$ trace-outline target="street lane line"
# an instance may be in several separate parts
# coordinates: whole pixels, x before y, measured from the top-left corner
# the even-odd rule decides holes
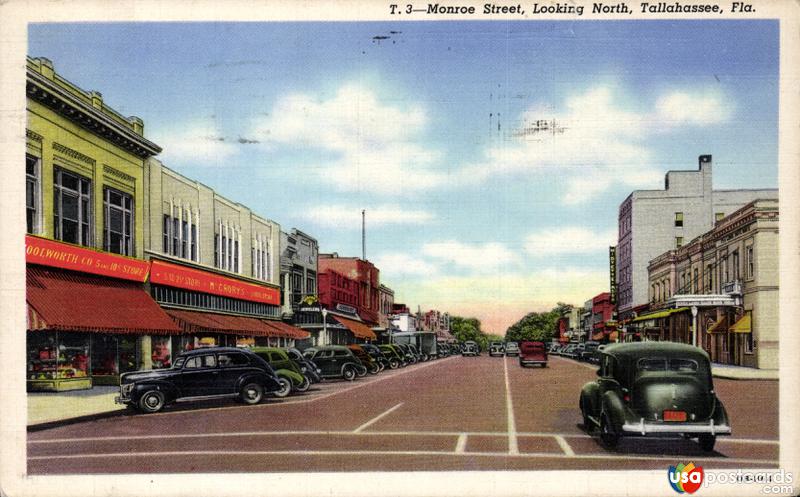
[[[510,389],[507,362],[507,357],[504,357],[504,372],[506,395],[506,403],[508,419],[508,438],[509,454],[515,455],[519,454],[517,436]]]
[[[403,405],[403,402],[398,404],[375,417],[363,424],[354,430],[353,433],[360,433],[366,428],[378,421],[389,414]]]
[[[566,456],[574,458],[575,454],[571,447],[562,436],[556,435],[554,437],[557,442]]]
[[[266,456],[270,455],[283,456],[352,456],[356,455],[395,456],[399,455],[414,456],[428,456],[481,457],[546,459],[544,458],[561,459],[637,460],[670,461],[670,456],[650,456],[602,454],[595,454],[568,456],[563,454],[553,453],[526,453],[510,454],[506,452],[470,452],[456,453],[449,451],[412,450],[394,451],[368,450],[302,450],[244,451],[240,450],[228,451],[203,451],[191,450],[191,457],[204,456]],[[175,457],[187,457],[187,451],[163,451],[81,454],[57,454],[38,456],[28,456],[28,461],[43,460],[96,458]],[[765,464],[778,465],[780,461],[769,459],[756,459],[713,457],[703,457],[691,456],[692,461],[704,461],[737,464]]]
[[[467,434],[465,433],[461,433],[463,434],[460,434],[456,445],[455,452],[457,454],[461,454],[465,453],[466,446],[467,440]]]

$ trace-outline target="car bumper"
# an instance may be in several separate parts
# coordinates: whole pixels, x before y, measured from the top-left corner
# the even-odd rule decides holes
[[[132,401],[132,399],[119,396],[115,396],[114,400],[115,404],[130,404]]]
[[[539,360],[527,359],[521,358],[519,363],[526,364],[547,364],[547,360]]]
[[[622,432],[645,435],[655,433],[692,434],[731,435],[731,429],[729,425],[723,424],[715,424],[713,420],[707,423],[646,423],[643,418],[637,423],[624,423],[622,427]]]

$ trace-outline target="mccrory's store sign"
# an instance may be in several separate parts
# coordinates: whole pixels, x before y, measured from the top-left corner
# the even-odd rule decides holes
[[[150,282],[152,283],[238,299],[275,305],[280,305],[280,294],[279,290],[214,274],[161,261],[153,260],[151,264]]]

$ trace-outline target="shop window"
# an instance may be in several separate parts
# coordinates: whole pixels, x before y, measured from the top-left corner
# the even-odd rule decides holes
[[[171,341],[171,337],[159,337],[155,336],[151,338],[151,354],[152,366],[154,369],[169,368],[172,366]]]
[[[129,195],[110,188],[104,188],[104,249],[110,252],[129,256],[133,255],[133,243],[132,239],[133,225],[133,198]]]
[[[684,219],[683,212],[676,212],[675,215],[674,226],[677,227],[683,227],[683,223]]]
[[[27,367],[29,380],[74,380],[83,379],[91,376],[89,357],[89,335],[84,333],[68,333],[37,332],[28,334],[28,363]]]
[[[40,160],[30,155],[26,155],[26,210],[27,232],[34,234],[39,232],[40,228],[39,215],[40,211]]]
[[[79,175],[68,172],[59,168],[54,168],[54,237],[58,240],[85,246],[92,246],[91,213],[91,181]]]
[[[744,347],[744,352],[747,354],[753,354],[755,346],[753,334],[752,332],[745,334]]]
[[[97,334],[93,334],[91,338],[91,360],[92,374],[94,377],[109,376],[116,376],[123,373],[137,370],[137,350],[135,337],[120,336]]]

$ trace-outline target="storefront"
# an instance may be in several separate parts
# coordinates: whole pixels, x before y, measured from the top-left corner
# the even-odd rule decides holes
[[[338,303],[336,310],[330,310],[322,307],[316,299],[308,299],[302,302],[294,316],[295,324],[304,331],[310,334],[308,342],[302,345],[307,346],[342,345],[377,341],[377,337],[369,325],[360,320],[355,308]]]
[[[27,386],[30,391],[56,391],[91,388],[94,384],[118,384],[120,374],[150,365],[150,356],[153,352],[152,344],[165,340],[181,331],[144,290],[143,284],[147,277],[148,263],[140,260],[28,235],[26,239],[27,285]]]

